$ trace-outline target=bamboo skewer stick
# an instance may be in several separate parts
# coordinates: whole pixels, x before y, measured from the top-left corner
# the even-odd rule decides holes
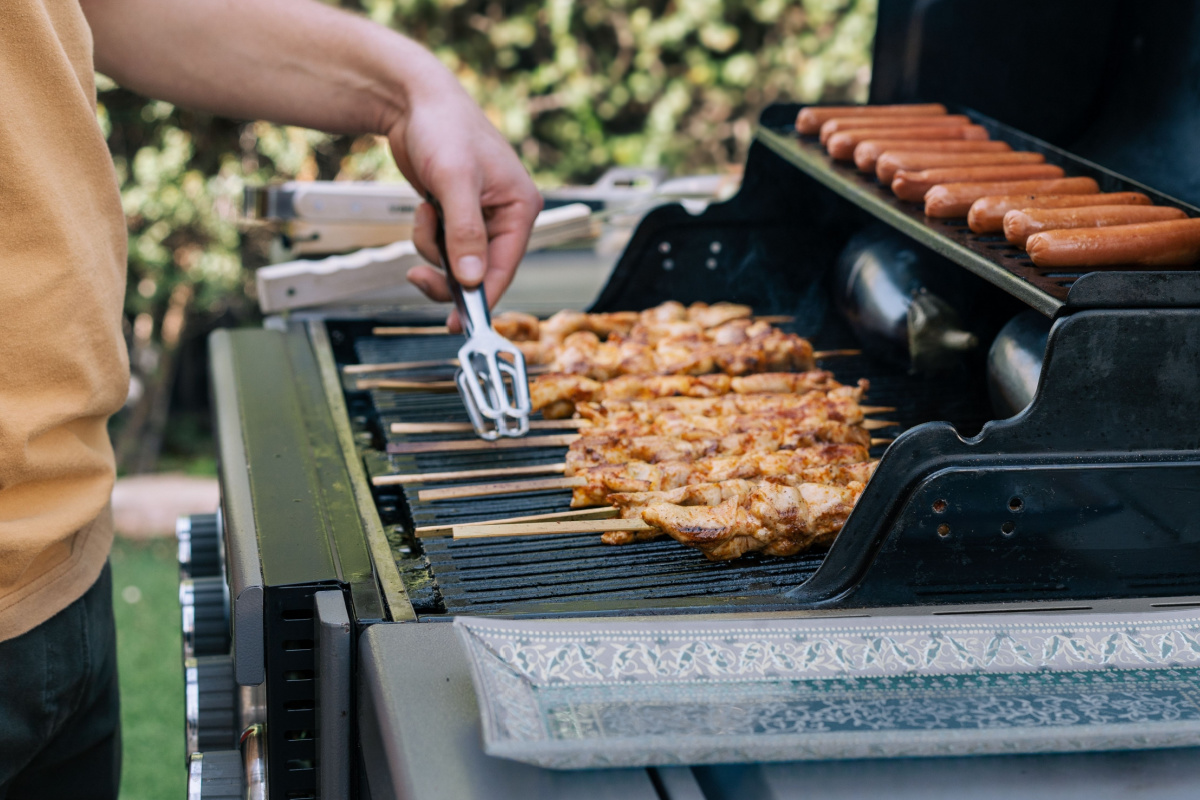
[[[343,367],[343,373],[349,375],[357,375],[384,372],[438,368],[445,367],[456,367],[460,365],[457,358],[449,358],[423,361],[395,362],[372,364],[351,364]],[[549,372],[549,368],[543,365],[528,365],[526,374],[544,374]]]
[[[460,499],[535,491],[554,490],[587,486],[586,478],[580,477],[535,479],[494,483],[421,490],[418,494],[418,499],[423,502],[450,499]]]
[[[387,452],[391,454],[422,453],[428,452],[483,451],[568,446],[580,437],[579,433],[492,440],[472,439],[417,442],[395,442],[387,444]]]
[[[449,328],[445,326],[379,326],[372,329],[372,335],[379,336],[431,335],[449,335]]]
[[[871,438],[870,443],[871,447],[880,445],[891,444],[895,440],[892,438]]]
[[[431,359],[433,360],[398,362],[353,364],[343,366],[343,374],[364,374],[376,372],[410,370],[459,365],[457,359]]]
[[[372,336],[402,336],[425,335],[446,335],[450,333],[446,326],[377,326],[372,329]],[[795,317],[791,315],[759,315],[751,318],[757,322],[765,322],[769,324],[787,324],[795,321]]]
[[[583,521],[606,519],[612,519],[620,513],[616,508],[608,507],[598,508],[556,512],[471,523],[463,523],[417,527],[414,532],[417,537],[421,538],[450,535],[455,527],[475,527],[485,525],[496,525],[546,521],[568,521],[572,520]]]
[[[865,419],[859,424],[863,429],[870,430],[875,430],[899,425],[900,423],[893,421],[869,419]]]
[[[459,432],[470,432],[474,430],[470,423],[464,422],[426,422],[424,423],[392,423],[390,427],[391,433],[400,434],[442,433]],[[560,420],[532,420],[529,424],[530,430],[574,430],[591,427],[591,423],[587,420],[579,419],[562,419]]]
[[[640,519],[610,519],[601,520],[570,522],[539,522],[484,525],[455,525],[452,530],[454,539],[469,539],[511,536],[592,533],[600,533],[618,531],[639,531],[655,529]]]
[[[441,393],[452,393],[457,391],[457,384],[452,380],[428,381],[399,380],[394,379],[361,379],[356,382],[356,390],[384,389],[395,391]]]
[[[897,411],[896,407],[878,406],[859,406],[860,410],[867,416],[878,413],[889,413]]]
[[[522,467],[506,467],[482,469],[377,476],[372,479],[373,486],[402,485],[412,483],[428,483],[524,475],[563,474],[566,467],[564,462]]]
[[[813,356],[816,359],[825,359],[829,358],[857,356],[862,354],[861,349],[834,349],[836,350],[818,351],[814,351]]]

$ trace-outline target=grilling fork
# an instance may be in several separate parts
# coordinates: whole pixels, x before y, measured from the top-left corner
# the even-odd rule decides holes
[[[440,205],[431,195],[428,199],[435,211],[437,220],[435,235],[441,263],[467,339],[458,353],[459,368],[455,374],[455,380],[472,424],[478,436],[486,440],[523,436],[528,432],[531,403],[525,361],[521,351],[493,329],[482,284],[474,289],[464,289],[453,274],[446,248],[443,213]],[[505,354],[510,360],[502,359]]]

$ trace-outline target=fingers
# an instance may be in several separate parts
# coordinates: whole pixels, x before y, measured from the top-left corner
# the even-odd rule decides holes
[[[441,205],[444,216],[447,252],[450,260],[450,266],[459,283],[466,288],[474,288],[482,282],[488,266],[488,232],[480,202],[481,190],[477,180],[472,181],[459,171],[433,190]]]
[[[437,302],[451,302],[452,297],[444,275],[441,271],[429,266],[422,265],[411,268],[406,274],[407,280],[418,288],[423,293],[431,299]]]
[[[436,215],[432,206],[428,203],[421,203],[416,209],[413,241],[420,255],[432,264],[440,266],[440,257],[436,243]]]

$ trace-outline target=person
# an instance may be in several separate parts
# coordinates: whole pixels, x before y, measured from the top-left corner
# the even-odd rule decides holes
[[[130,379],[122,329],[126,235],[115,171],[96,117],[95,68],[132,90],[182,106],[231,117],[258,118],[341,133],[386,135],[399,168],[418,190],[436,197],[444,209],[450,266],[464,287],[483,285],[492,302],[508,287],[542,201],[513,151],[443,65],[419,44],[361,17],[309,0],[5,0],[0,11],[0,369],[0,798],[116,798],[120,755],[111,589],[107,558],[113,535],[109,500],[116,470],[105,422],[125,401]],[[408,277],[435,300],[450,299],[441,271],[419,266]],[[425,257],[436,260],[431,207],[419,210],[415,240]]]

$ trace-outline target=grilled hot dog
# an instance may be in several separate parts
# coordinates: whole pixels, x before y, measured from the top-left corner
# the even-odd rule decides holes
[[[1126,205],[1113,205],[1076,208],[1010,210],[1004,216],[1004,234],[1009,243],[1024,248],[1028,237],[1042,231],[1079,228],[1101,227],[1183,219],[1187,216],[1181,209],[1168,206]]]
[[[888,149],[876,160],[875,173],[880,182],[889,185],[899,170],[916,171],[935,168],[988,166],[999,165],[1032,164],[1044,163],[1045,158],[1042,154],[1029,152],[959,153],[947,153],[918,151],[895,151]]]
[[[1033,234],[1026,242],[1028,252],[1035,265],[1044,267],[1151,266],[1187,266],[1200,262],[1200,218],[1114,226],[1098,228],[1054,230]]]
[[[960,126],[891,127],[843,130],[832,135],[826,143],[829,154],[836,160],[853,160],[856,146],[861,142],[867,140],[988,140],[987,130],[977,125]]]
[[[889,116],[934,116],[947,114],[945,106],[940,104],[909,104],[903,105],[853,106],[810,106],[801,110],[796,121],[796,130],[802,134],[813,134],[818,133],[822,124],[830,118],[856,116],[866,117]]]
[[[1061,178],[1065,171],[1056,165],[1042,164],[1004,165],[993,166],[936,168],[913,172],[904,170],[897,172],[890,187],[899,199],[918,203],[923,200],[927,191],[939,184],[973,182],[993,182]]]
[[[970,119],[964,115],[924,116],[898,116],[864,117],[833,117],[823,123],[819,132],[819,142],[825,144],[832,134],[843,130],[893,127],[963,126],[971,124]]]
[[[987,140],[882,140],[869,139],[863,141],[855,148],[854,157],[856,167],[865,172],[875,172],[877,159],[884,153],[890,151],[919,151],[931,153],[988,153],[1009,152],[1013,149],[1006,142]]]
[[[972,204],[981,197],[1000,194],[1089,194],[1098,192],[1098,183],[1088,176],[1046,180],[1033,180],[998,182],[974,182],[941,184],[928,190],[925,196],[925,215],[936,218],[960,218],[966,216]]]
[[[1035,208],[1069,208],[1102,205],[1150,205],[1150,198],[1144,194],[1136,192],[1121,192],[1096,194],[1030,194],[985,196],[975,201],[969,210],[968,223],[971,230],[978,234],[1002,232],[1005,215],[1009,210]]]

